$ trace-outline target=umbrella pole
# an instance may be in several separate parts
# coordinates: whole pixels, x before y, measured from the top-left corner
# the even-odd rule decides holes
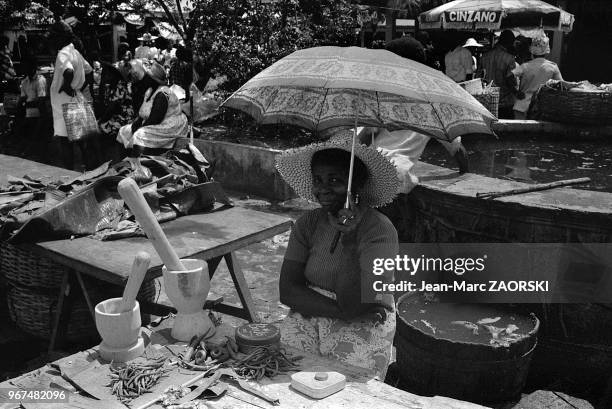
[[[345,208],[348,209],[350,208],[351,195],[353,174],[355,153],[355,149],[357,137],[357,130],[358,118],[359,112],[356,112],[354,123],[354,129],[352,141],[351,153],[349,170],[347,190],[347,195],[345,203]]]
[[[193,144],[194,140],[194,132],[193,128],[194,124],[194,119],[193,114],[194,116],[193,107],[193,98],[190,91],[190,94],[190,120],[190,144],[194,145]]]
[[[348,182],[347,191],[347,195],[345,203],[345,208],[348,209],[350,208],[351,193],[352,187],[352,182],[354,166],[355,150],[357,135],[357,119],[355,119],[355,125],[353,135],[351,151],[351,156],[349,170]]]
[[[354,129],[352,142],[350,163],[347,190],[347,194],[345,204],[345,209],[350,209],[350,205],[352,184],[353,171],[354,167],[355,150],[357,135],[357,131],[358,113],[356,113],[354,124]],[[336,248],[339,241],[341,235],[341,231],[337,231],[333,239],[329,250],[332,255]]]

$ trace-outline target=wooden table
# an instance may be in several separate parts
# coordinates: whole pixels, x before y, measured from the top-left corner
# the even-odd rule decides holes
[[[293,222],[286,217],[239,207],[233,207],[207,213],[185,216],[162,224],[162,228],[179,258],[199,258],[207,261],[211,279],[222,259],[226,262],[243,308],[223,304],[216,305],[215,310],[251,321],[256,321],[254,304],[243,273],[234,255],[235,251],[288,230]],[[115,285],[125,286],[134,258],[138,251],[145,251],[151,255],[151,264],[145,280],[153,279],[161,275],[162,263],[150,242],[144,236],[112,241],[101,241],[83,237],[77,239],[49,241],[28,245],[29,249],[43,257],[47,257],[70,268],[64,274],[58,299],[57,312],[53,327],[49,351],[54,350],[57,337],[62,338],[67,328],[71,307],[78,294],[74,289],[81,289],[93,317],[94,313],[82,276],[84,274]],[[73,176],[77,173],[0,154],[0,174],[22,175],[27,174],[58,177],[62,175]],[[156,304],[143,304],[143,312],[160,315],[176,312],[173,308]]]
[[[300,362],[301,369],[306,370],[316,367],[322,367],[328,370],[340,372],[347,377],[347,384],[344,390],[321,400],[312,399],[290,388],[290,375],[278,375],[272,379],[264,378],[256,387],[271,397],[279,399],[281,405],[275,406],[238,388],[234,382],[227,382],[228,391],[221,399],[206,402],[211,407],[217,409],[266,408],[334,408],[357,409],[361,408],[410,409],[484,409],[483,406],[444,397],[423,397],[400,390],[373,378],[366,370],[341,363],[337,361],[288,348],[289,354],[305,356]],[[2,405],[2,393],[7,393],[6,388],[62,388],[70,394],[69,404],[24,405],[26,409],[51,408],[66,409],[75,408],[98,409],[126,408],[117,402],[104,385],[108,375],[103,371],[108,371],[98,360],[97,347],[61,359],[40,369],[11,380],[0,383],[0,409],[8,409],[16,406]],[[133,402],[133,407],[137,407],[156,398],[156,394],[173,384],[183,384],[184,379],[194,379],[199,373],[181,369],[178,375],[170,374],[167,378],[163,378],[151,394],[143,395]],[[60,376],[59,367],[75,376],[76,383],[84,383],[84,379],[89,379],[90,391],[103,400],[93,400],[79,394],[73,385]],[[158,348],[173,341],[169,335],[171,320],[166,320],[150,337],[152,344]],[[184,382],[197,385],[197,381],[193,382]],[[150,408],[162,408],[155,405]],[[78,373],[88,373],[84,376]]]
[[[236,289],[243,308],[225,304],[216,305],[215,310],[251,321],[257,320],[254,304],[243,273],[234,255],[235,251],[288,230],[293,222],[285,217],[238,207],[208,213],[185,216],[162,224],[162,228],[179,258],[195,258],[207,260],[211,279],[220,263],[224,258]],[[145,280],[152,279],[161,275],[162,263],[149,240],[143,237],[138,237],[112,241],[100,241],[85,237],[72,240],[62,240],[42,242],[32,246],[32,250],[74,270],[74,276],[69,269],[64,275],[58,301],[58,312],[53,328],[49,351],[54,350],[56,338],[66,331],[72,298],[66,297],[75,293],[70,289],[80,286],[93,313],[93,307],[87,296],[87,291],[80,274],[85,274],[110,283],[123,286],[127,280],[133,260],[138,251],[145,251],[151,255],[151,263]],[[143,311],[157,315],[164,315],[175,310],[155,303],[154,305],[143,305]]]

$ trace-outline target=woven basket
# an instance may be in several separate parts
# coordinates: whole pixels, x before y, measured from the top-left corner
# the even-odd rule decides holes
[[[49,339],[51,334],[57,307],[58,294],[54,291],[43,291],[39,289],[29,288],[11,283],[8,292],[8,306],[11,319],[25,332],[40,338]],[[97,332],[94,320],[90,313],[83,296],[74,301],[66,335],[66,339],[70,341],[77,341],[97,337]],[[120,297],[122,293],[122,288],[115,286],[110,286],[106,283],[89,278],[84,283],[93,306],[101,301],[109,298]],[[155,301],[160,290],[158,282],[154,280],[150,280],[142,284],[137,299],[144,301]],[[148,314],[143,320],[143,325],[147,324],[149,319]]]
[[[559,89],[545,85],[540,88],[537,97],[536,109],[539,119],[556,122],[575,123],[594,125],[612,125],[612,93],[606,92],[598,92],[570,91],[566,89]]]
[[[457,83],[459,85],[466,90],[469,94],[474,95],[481,94],[483,91],[483,87],[482,80],[481,78],[478,78],[467,81]]]
[[[499,101],[500,93],[500,87],[490,87],[485,89],[483,93],[474,95],[472,96],[478,101],[497,118],[498,116]]]
[[[5,278],[11,283],[27,287],[52,289],[61,287],[63,275],[67,268],[59,264],[48,258],[42,257],[24,247],[2,242],[0,245],[0,269],[3,273]]]

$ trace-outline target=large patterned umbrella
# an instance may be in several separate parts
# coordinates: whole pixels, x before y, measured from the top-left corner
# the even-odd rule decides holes
[[[540,28],[570,32],[574,22],[574,15],[543,1],[537,0],[455,0],[418,15],[420,29],[432,29],[485,30],[494,31],[506,28],[520,28],[527,29]]]
[[[335,127],[360,125],[386,128],[390,130],[411,129],[445,140],[451,140],[460,135],[470,133],[492,134],[490,123],[494,118],[490,112],[451,79],[441,72],[416,62],[398,56],[386,50],[376,50],[354,47],[317,47],[297,51],[275,63],[251,79],[225,101],[222,106],[238,109],[248,113],[262,124],[291,124],[319,132]]]

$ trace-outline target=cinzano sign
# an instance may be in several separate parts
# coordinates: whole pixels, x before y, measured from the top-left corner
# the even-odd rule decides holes
[[[501,12],[495,11],[449,11],[445,12],[445,21],[451,23],[499,23],[501,16]]]

